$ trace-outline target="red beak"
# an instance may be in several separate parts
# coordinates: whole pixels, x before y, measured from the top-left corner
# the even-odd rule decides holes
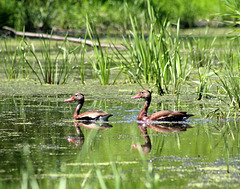
[[[139,146],[135,145],[137,144],[132,144],[131,146],[137,149],[139,149]]]
[[[74,98],[72,97],[66,100],[65,101],[65,102],[74,101]]]
[[[132,98],[132,99],[141,98],[140,94],[137,95],[133,97]]]

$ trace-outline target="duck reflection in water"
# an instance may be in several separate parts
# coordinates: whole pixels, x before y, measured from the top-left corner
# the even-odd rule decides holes
[[[92,130],[90,129],[101,130],[105,130],[112,127],[113,126],[107,123],[100,123],[98,124],[94,122],[86,121],[77,121],[73,123],[75,124],[74,125],[77,133],[77,137],[70,137],[72,136],[65,137],[68,141],[76,145],[77,146],[82,147],[82,146],[84,143],[84,135],[81,129],[83,128],[85,129]]]
[[[188,128],[192,128],[191,126],[185,123],[175,123],[171,122],[161,123],[148,123],[144,122],[146,123],[138,123],[138,127],[140,130],[144,138],[145,142],[145,144],[140,146],[135,144],[132,144],[132,148],[133,147],[139,150],[140,150],[145,154],[146,154],[150,153],[152,146],[150,138],[147,132],[147,128],[149,128],[161,133],[165,133],[176,132],[178,133],[187,131]]]

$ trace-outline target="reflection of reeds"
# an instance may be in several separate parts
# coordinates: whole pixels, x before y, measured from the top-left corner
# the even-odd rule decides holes
[[[36,188],[36,189],[40,188],[39,184],[35,176],[34,170],[33,163],[30,157],[30,148],[28,146],[24,146],[23,150],[24,154],[24,158],[25,156],[26,158],[25,164],[26,168],[22,168],[22,175],[21,188]]]

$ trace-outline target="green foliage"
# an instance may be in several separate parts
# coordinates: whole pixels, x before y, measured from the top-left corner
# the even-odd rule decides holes
[[[99,31],[106,33],[112,31],[123,33],[127,33],[131,26],[131,23],[128,17],[131,15],[136,18],[137,22],[143,26],[146,22],[147,5],[146,0],[122,1],[112,1],[108,0],[104,1],[84,0],[80,1],[71,0],[65,1],[60,0],[52,1],[54,0],[34,1],[26,0],[22,1],[14,0],[9,1],[5,0],[0,0],[0,25],[4,26],[5,25],[13,27],[18,30],[26,29],[26,31],[39,30],[46,32],[50,32],[54,27],[57,28],[84,30],[86,19],[86,15],[90,17]],[[159,18],[162,22],[168,16],[170,20],[176,20],[180,17],[182,26],[187,27],[193,27],[197,21],[201,20],[210,19],[224,7],[224,4],[217,0],[210,1],[204,0],[199,1],[195,0],[191,1],[187,0],[182,1],[180,0],[165,0],[161,1],[157,0],[151,0],[150,2],[159,15]]]
[[[7,25],[8,26],[13,27],[14,25],[14,3],[15,3],[14,1],[0,0],[0,25],[3,26]]]
[[[26,31],[29,31],[41,29],[44,32],[50,32],[52,28],[52,23],[53,23],[56,16],[57,10],[54,1],[50,0],[42,1],[27,1],[29,0],[21,1],[13,0],[9,2],[10,1],[1,0],[0,3],[0,25],[5,26],[9,26],[13,27],[18,30],[23,30],[25,27]]]

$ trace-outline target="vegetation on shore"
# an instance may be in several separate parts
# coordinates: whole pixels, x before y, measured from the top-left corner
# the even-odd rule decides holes
[[[79,1],[73,0],[58,0],[54,1],[50,0],[45,0],[41,1],[35,0],[22,0],[24,1],[14,0],[8,1],[4,0],[0,0],[0,26],[8,26],[21,31],[34,31],[51,32],[53,28],[55,31],[66,30],[70,32],[74,30],[77,35],[84,36],[85,30],[86,16],[88,16],[95,25],[99,33],[124,34],[131,28],[131,24],[130,15],[135,18],[138,24],[145,28],[148,27],[144,24],[148,23],[147,14],[148,5],[146,0],[140,0],[128,1],[124,0],[118,1],[102,0],[98,1],[90,0],[83,0]],[[190,1],[188,0],[149,0],[157,14],[159,20],[164,21],[167,17],[170,21],[176,22],[180,17],[181,21],[181,27],[185,28],[210,24],[217,25],[225,20],[231,16],[225,15],[223,18],[218,16],[219,13],[226,13],[227,9],[224,3],[220,0],[214,0],[210,1],[204,0],[199,1],[195,0]]]
[[[196,88],[196,99],[200,100],[204,97],[209,97],[214,98],[222,94],[228,95],[231,101],[231,104],[240,109],[239,91],[240,93],[238,82],[235,82],[239,74],[235,69],[239,67],[239,49],[236,43],[238,39],[230,40],[227,38],[218,37],[208,38],[208,28],[206,28],[206,35],[203,39],[190,36],[184,38],[180,38],[180,34],[181,20],[179,19],[174,26],[169,19],[159,19],[159,11],[152,5],[150,0],[148,0],[144,16],[147,22],[143,24],[137,17],[128,12],[130,24],[130,35],[123,36],[121,41],[127,50],[120,50],[116,48],[102,48],[100,47],[88,48],[83,44],[79,45],[72,45],[66,40],[60,44],[56,43],[52,46],[52,40],[42,40],[42,44],[36,48],[35,42],[23,37],[14,49],[9,49],[7,42],[1,44],[3,59],[5,62],[5,75],[7,79],[22,78],[31,78],[33,73],[41,84],[45,83],[50,84],[63,84],[67,82],[70,74],[72,78],[80,76],[82,85],[86,83],[87,75],[90,74],[94,77],[99,79],[99,82],[103,85],[113,84],[125,82],[129,83],[147,84],[149,88],[156,89],[161,96],[165,93],[178,94],[182,93],[181,88],[184,85]],[[101,42],[96,26],[91,18],[85,17],[86,22],[85,27],[85,39],[89,38],[96,43],[100,44]],[[235,5],[226,0],[226,7],[233,11],[232,17],[237,18]],[[220,43],[228,44],[219,48]],[[113,41],[109,37],[108,41]],[[218,85],[213,85],[213,83],[218,83]],[[9,53],[12,51],[16,53]]]

